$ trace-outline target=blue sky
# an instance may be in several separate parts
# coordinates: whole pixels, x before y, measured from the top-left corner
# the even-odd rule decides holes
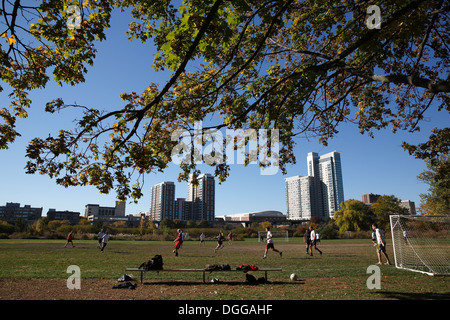
[[[115,194],[103,195],[94,186],[63,188],[46,176],[25,174],[25,150],[28,143],[33,137],[45,137],[63,128],[73,128],[73,119],[81,116],[75,110],[64,110],[53,115],[44,113],[45,102],[61,97],[66,103],[77,103],[108,110],[114,110],[124,105],[119,97],[120,93],[135,91],[140,94],[151,82],[163,84],[170,77],[168,73],[154,73],[150,66],[156,52],[151,43],[129,42],[124,32],[127,28],[126,22],[113,18],[107,41],[97,44],[98,54],[93,67],[88,72],[85,83],[74,87],[67,86],[59,87],[54,83],[49,83],[46,89],[33,91],[30,96],[33,102],[27,119],[18,119],[17,128],[22,135],[8,150],[0,150],[0,206],[11,201],[43,208],[44,216],[49,209],[80,211],[83,216],[85,204],[95,203],[104,206],[114,206]],[[288,175],[261,175],[258,165],[231,165],[230,176],[224,184],[216,184],[216,216],[250,211],[276,210],[286,213],[284,179],[291,176],[307,174],[306,157],[308,152],[316,152],[320,155],[336,150],[341,152],[345,199],[361,199],[362,194],[367,193],[394,195],[400,199],[413,201],[419,206],[419,194],[427,192],[428,186],[417,180],[417,175],[426,169],[425,163],[409,155],[400,145],[403,140],[413,143],[423,142],[427,139],[432,128],[447,126],[450,121],[447,113],[438,113],[435,106],[425,113],[426,120],[421,123],[421,131],[416,133],[400,132],[392,134],[389,129],[375,132],[375,139],[360,134],[355,124],[344,124],[339,127],[340,132],[337,137],[330,141],[328,147],[319,144],[316,139],[306,139],[298,138],[295,153],[297,164],[288,166]],[[132,214],[149,210],[151,187],[162,181],[176,181],[180,170],[172,164],[164,174],[150,174],[145,177],[144,195],[137,204],[127,203],[126,214]],[[176,197],[187,197],[187,183],[176,183]],[[4,92],[0,93],[1,106],[9,105],[6,87]],[[199,167],[204,172],[213,173],[213,169],[205,164]]]

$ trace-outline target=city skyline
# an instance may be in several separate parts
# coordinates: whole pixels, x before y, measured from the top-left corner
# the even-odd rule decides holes
[[[81,212],[83,214],[85,207],[87,203],[97,203],[101,206],[111,206],[117,200],[113,195],[100,195],[98,196],[107,200],[103,201],[93,201],[77,204],[78,209],[74,209],[73,202],[71,206],[63,207],[53,206],[49,205],[47,210],[45,204],[41,203],[22,201],[14,201],[4,198],[5,202],[14,202],[19,203],[22,205],[30,205],[33,207],[43,207],[42,215],[45,216],[50,209],[63,210],[68,210]],[[281,211],[283,214],[287,214],[287,209],[275,209],[281,206],[256,206],[258,202],[245,202],[247,203],[240,202],[240,206],[233,210],[222,210],[214,214],[217,216],[230,215],[245,212],[271,210]],[[410,197],[408,198],[402,197],[394,193],[374,191],[377,188],[366,187],[364,192],[354,194],[346,199],[352,199],[361,200],[361,196],[366,193],[375,193],[391,195],[392,194],[401,200],[409,200],[415,202],[417,207],[419,203],[416,199]],[[144,204],[140,206],[141,209],[136,209],[138,206],[127,201],[127,210],[126,215],[133,215],[142,212],[149,212],[149,206]],[[178,189],[182,193],[188,194],[187,182],[172,182]],[[286,204],[284,184],[286,177],[278,174],[283,180],[282,185],[281,183],[282,188],[271,188],[273,191],[282,189],[282,193],[283,197],[282,202]],[[238,168],[237,165],[232,168],[240,169],[241,173],[244,171],[258,171],[259,169],[255,166],[249,168],[245,167]],[[301,168],[297,164],[297,172],[301,171],[307,167],[307,164]],[[167,174],[161,174],[157,176],[166,181]],[[261,179],[267,179],[269,176],[264,177],[257,174],[256,176]],[[149,204],[151,201],[151,191],[152,187],[147,187],[151,190],[148,193],[150,199]],[[237,178],[238,174],[229,176],[233,179]],[[176,179],[176,174],[172,171],[171,175]],[[70,191],[70,189],[77,189],[75,188],[64,189],[64,191]],[[219,193],[217,198],[221,199],[221,194]],[[238,190],[235,194],[236,195],[240,194]],[[271,180],[277,180],[273,176]],[[303,177],[308,177],[306,173]],[[221,185],[216,186],[220,189]],[[144,196],[141,200],[145,198],[145,191]],[[240,182],[239,185],[243,186]],[[205,167],[207,166],[203,165],[201,166]]]
[[[73,128],[73,121],[82,116],[78,109],[66,109],[50,114],[43,110],[47,102],[59,97],[68,103],[96,107],[109,111],[123,107],[124,103],[119,97],[122,92],[143,92],[150,82],[165,83],[170,76],[169,72],[154,72],[150,67],[155,51],[152,45],[129,41],[124,33],[128,28],[127,22],[113,16],[114,22],[108,32],[108,41],[97,43],[98,54],[94,65],[86,75],[86,82],[76,86],[60,86],[50,81],[44,90],[31,91],[29,97],[33,102],[26,119],[17,119],[16,128],[21,134],[8,149],[0,150],[0,179],[1,183],[0,204],[11,202],[43,208],[45,213],[50,208],[82,212],[87,203],[97,203],[103,206],[112,206],[117,199],[115,193],[102,194],[93,186],[63,188],[47,176],[25,174],[26,146],[35,137],[45,138],[63,129]],[[306,153],[313,152],[323,154],[336,150],[342,152],[342,169],[345,173],[344,186],[346,199],[361,199],[361,195],[369,193],[393,195],[400,199],[414,201],[418,208],[420,201],[419,193],[427,193],[428,186],[415,178],[427,168],[425,162],[410,155],[400,147],[403,140],[414,145],[427,141],[433,128],[446,127],[448,123],[448,114],[443,114],[437,110],[438,106],[434,102],[423,114],[424,119],[419,123],[420,131],[411,132],[399,130],[395,134],[388,128],[374,132],[374,138],[361,134],[356,124],[349,122],[340,124],[338,134],[328,141],[328,146],[321,145],[315,136],[298,136],[293,149],[298,163],[286,165],[287,174],[283,175],[280,171],[275,175],[261,175],[257,164],[246,166],[239,164],[230,165],[230,174],[226,182],[216,185],[215,216],[244,212],[271,210],[286,213],[284,179],[290,176],[307,175]],[[180,194],[187,194],[187,182],[176,182],[181,169],[172,162],[163,173],[158,172],[145,175],[143,196],[134,203],[131,198],[127,200],[127,215],[149,210],[152,186],[162,181],[173,181]],[[8,95],[10,88],[6,86],[0,98],[3,107],[11,104]],[[214,174],[214,168],[202,164],[197,167],[201,172]],[[356,106],[352,111],[358,111]]]

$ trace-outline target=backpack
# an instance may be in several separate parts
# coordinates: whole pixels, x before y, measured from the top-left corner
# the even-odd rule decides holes
[[[237,268],[235,269],[240,270],[241,270],[245,272],[249,271],[251,270],[249,265],[247,264],[242,264]]]
[[[255,285],[260,284],[262,284],[271,283],[264,278],[265,277],[261,277],[257,279],[253,275],[247,274],[246,275],[246,280],[245,282],[249,284]]]
[[[152,259],[142,263],[139,267],[139,269],[150,270],[162,270],[163,268],[163,260],[161,255],[155,255]]]
[[[163,259],[161,255],[155,255],[152,259],[153,263],[152,266],[154,270],[162,270],[163,268]]]
[[[241,264],[239,268],[236,269],[241,270],[245,272],[253,270],[251,271],[257,271],[258,269],[258,267],[254,264],[250,265],[246,264]]]
[[[215,271],[222,270],[222,266],[217,264],[206,264],[204,270],[207,271]]]
[[[249,284],[257,284],[257,280],[256,279],[253,275],[247,274],[246,275],[246,280],[245,282]]]
[[[222,270],[231,270],[231,266],[228,264],[222,264],[221,267]]]

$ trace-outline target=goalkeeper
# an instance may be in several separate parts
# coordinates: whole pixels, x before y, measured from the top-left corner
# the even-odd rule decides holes
[[[377,224],[372,224],[372,230],[375,232],[375,236],[377,244],[377,254],[379,262],[376,264],[381,265],[382,263],[381,256],[381,252],[384,255],[387,261],[387,262],[384,264],[389,265],[391,264],[388,256],[386,252],[386,241],[384,237],[383,232],[382,230],[378,228]]]

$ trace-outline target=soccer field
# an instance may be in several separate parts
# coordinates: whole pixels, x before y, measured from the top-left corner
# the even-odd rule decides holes
[[[367,284],[373,274],[366,271],[377,262],[376,252],[370,240],[322,240],[319,247],[323,252],[322,257],[316,250],[312,257],[305,253],[304,243],[299,239],[292,239],[288,242],[276,241],[274,247],[283,252],[282,258],[275,252],[269,251],[267,259],[263,259],[265,244],[259,243],[254,239],[233,242],[230,246],[226,241],[223,248],[214,254],[216,242],[209,241],[202,245],[195,241],[185,241],[176,258],[172,253],[173,241],[125,241],[111,240],[103,253],[96,249],[96,241],[86,240],[74,240],[75,247],[64,248],[65,240],[45,240],[1,239],[0,244],[0,299],[81,299],[175,299],[280,300],[313,300],[366,299],[370,300],[391,299],[450,299],[449,278],[429,276],[396,269],[394,265],[380,265],[380,289],[370,289]],[[206,284],[202,282],[202,273],[146,273],[143,285],[139,283],[135,290],[113,288],[128,267],[137,267],[157,254],[163,255],[164,268],[202,268],[207,264],[229,264],[233,269],[243,264],[254,264],[261,268],[283,268],[282,272],[268,273],[269,283],[253,285],[245,284],[245,274],[238,272],[215,272],[208,275]],[[66,271],[70,265],[77,265],[81,273],[81,289],[68,290],[66,280],[72,275]],[[388,242],[388,255],[394,264],[392,246]],[[293,282],[288,277],[293,273],[297,274],[298,280]],[[264,276],[264,272],[254,272],[256,278]],[[212,283],[211,278],[218,278],[220,282]],[[140,274],[133,274],[138,279]]]

